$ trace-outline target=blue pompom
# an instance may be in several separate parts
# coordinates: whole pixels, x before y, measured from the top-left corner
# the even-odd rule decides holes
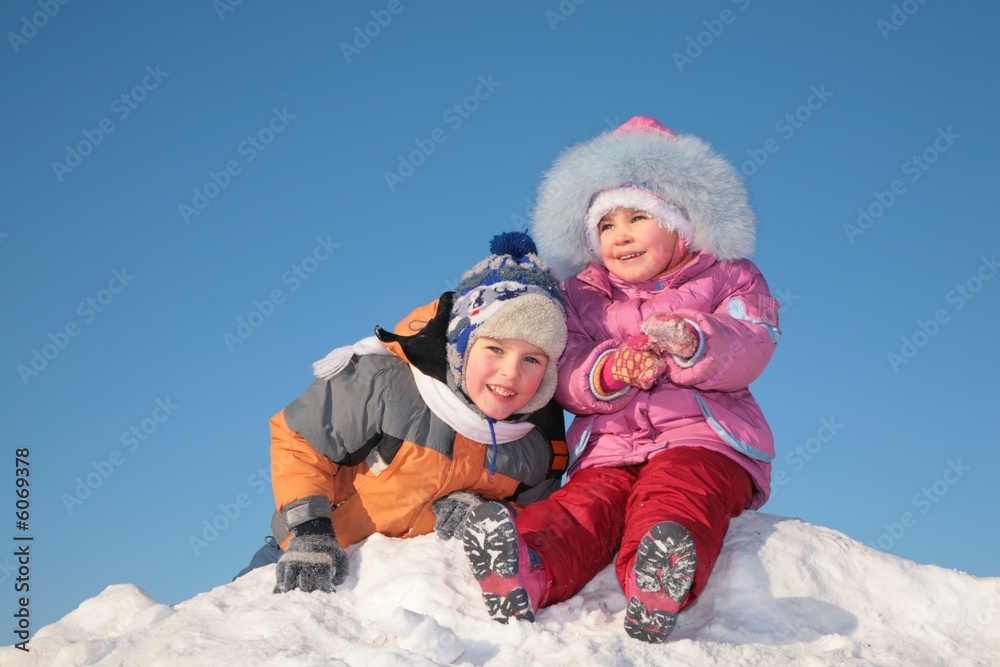
[[[533,254],[537,254],[537,249],[534,242],[529,235],[521,232],[505,232],[493,237],[490,243],[490,252],[495,255],[510,255],[517,261],[529,253]]]

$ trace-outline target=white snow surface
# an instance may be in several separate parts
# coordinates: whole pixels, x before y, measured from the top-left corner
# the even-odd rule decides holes
[[[880,665],[1000,665],[1000,578],[980,578],[934,566],[921,565],[872,549],[835,531],[779,516],[748,511],[732,523],[722,554],[700,601],[682,613],[666,645],[650,645],[628,638],[623,629],[625,599],[610,565],[572,599],[540,611],[535,623],[498,624],[489,619],[458,539],[446,543],[433,535],[405,540],[376,535],[349,549],[351,573],[337,592],[272,594],[275,566],[269,566],[171,607],[157,602],[133,584],[112,585],[55,623],[38,630],[25,652],[12,647],[0,647],[0,665],[104,666],[249,665],[287,666],[338,665],[385,667],[446,664],[511,666],[606,665]]]

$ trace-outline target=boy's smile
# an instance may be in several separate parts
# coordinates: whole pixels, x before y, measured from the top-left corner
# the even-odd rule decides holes
[[[532,400],[544,376],[548,363],[548,357],[541,349],[527,342],[515,339],[498,340],[484,337],[476,339],[468,354],[465,373],[465,382],[468,395],[479,409],[493,419],[502,420],[517,412]]]

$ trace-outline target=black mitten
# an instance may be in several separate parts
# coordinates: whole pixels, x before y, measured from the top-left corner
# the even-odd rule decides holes
[[[335,538],[331,519],[318,518],[306,522],[295,527],[292,531],[293,536],[284,553],[278,560],[274,593],[283,593],[293,589],[299,589],[305,592],[317,590],[328,592],[335,591],[334,586],[341,584],[346,578],[348,571],[348,557]]]
[[[466,491],[457,491],[437,500],[431,505],[436,517],[434,528],[436,533],[443,539],[448,540],[462,533],[468,513],[485,501],[480,496]]]

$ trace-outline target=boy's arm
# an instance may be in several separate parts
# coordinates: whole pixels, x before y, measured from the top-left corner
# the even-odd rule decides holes
[[[285,421],[284,412],[280,412],[270,420],[271,434],[271,462],[272,484],[277,509],[285,518],[287,530],[315,518],[329,518],[334,499],[334,478],[339,466],[329,459],[323,456],[299,434],[291,430]]]
[[[368,453],[380,419],[354,419],[349,415],[377,412],[382,409],[381,396],[372,396],[374,381],[355,383],[355,365],[326,382],[316,380],[306,393],[290,406],[292,427],[286,421],[286,409],[271,419],[271,450],[272,482],[278,511],[283,513],[289,528],[313,519],[330,516],[330,509],[335,502],[334,477],[341,465],[354,465]],[[441,309],[450,310],[451,293],[446,292],[430,303],[417,307],[393,328],[396,336],[412,337],[438,318]],[[405,359],[407,354],[398,339],[385,344],[395,354]],[[338,408],[353,406],[347,419],[336,420]],[[408,352],[419,355],[427,351],[419,347]],[[307,438],[295,428],[306,432]]]
[[[331,591],[346,578],[348,570],[348,560],[334,533],[331,517],[333,499],[334,479],[338,466],[318,453],[302,436],[289,429],[283,411],[271,419],[272,445],[271,449],[273,486],[280,517],[276,516],[274,520],[283,521],[281,544],[284,551],[277,563],[275,593],[283,593],[296,588],[309,593],[314,590]],[[295,499],[290,502],[283,502],[287,498]]]
[[[289,528],[312,519],[330,516],[330,509],[335,501],[335,476],[341,466],[353,466],[363,461],[380,439],[379,430],[382,426],[387,382],[382,379],[383,360],[361,357],[354,360],[339,374],[328,380],[316,380],[304,394],[271,420],[272,443],[271,447],[272,481],[277,509],[284,514]]]

